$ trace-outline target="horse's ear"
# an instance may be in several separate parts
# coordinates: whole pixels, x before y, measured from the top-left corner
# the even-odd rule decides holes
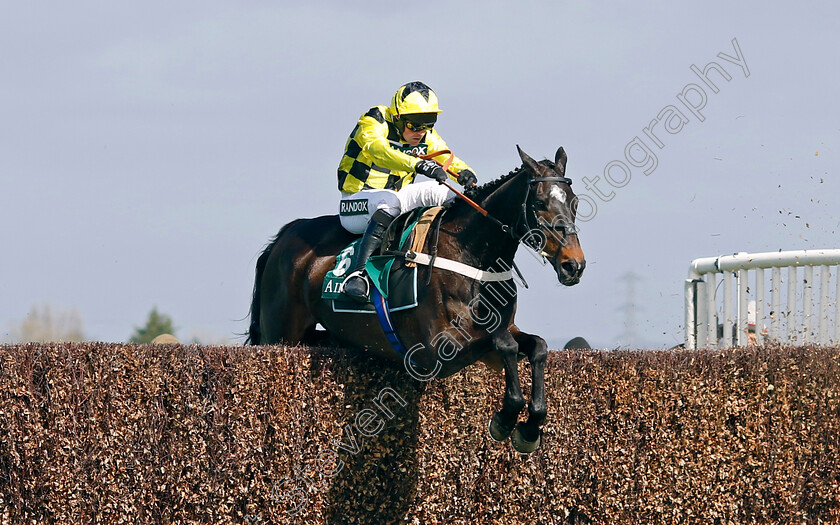
[[[566,166],[567,160],[567,155],[563,147],[561,145],[556,153],[555,158],[555,164],[563,165],[564,171]]]
[[[517,150],[522,161],[524,165],[534,173],[539,173],[539,170],[536,161],[528,155],[517,145]]]

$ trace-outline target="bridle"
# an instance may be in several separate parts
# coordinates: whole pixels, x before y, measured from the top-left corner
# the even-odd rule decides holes
[[[556,258],[560,250],[552,256],[544,251],[542,244],[531,233],[538,230],[544,234],[548,233],[555,237],[564,246],[568,235],[577,234],[578,230],[574,222],[560,221],[555,220],[549,223],[538,216],[533,204],[534,184],[542,182],[559,182],[571,185],[573,181],[569,178],[557,176],[535,177],[528,180],[528,191],[521,207],[521,212],[510,233],[516,240],[533,251],[542,258],[544,264],[548,258]]]
[[[499,226],[503,232],[509,235],[515,240],[535,252],[541,257],[544,265],[549,257],[555,258],[559,255],[560,249],[552,256],[544,251],[539,244],[531,244],[532,237],[527,234],[536,230],[542,231],[547,230],[553,234],[560,232],[563,237],[558,238],[562,246],[566,244],[565,240],[568,235],[577,234],[578,230],[574,222],[559,222],[553,221],[549,224],[539,219],[531,204],[530,211],[536,226],[532,227],[529,218],[529,202],[533,193],[533,184],[541,182],[559,182],[571,185],[572,181],[569,177],[550,176],[546,177],[528,178],[528,190],[521,207],[521,212],[513,226],[506,224],[491,215],[482,207],[463,193],[454,188],[446,182],[440,182],[484,216]],[[448,168],[452,160],[451,150],[443,150],[432,154],[420,155],[419,158],[426,159],[433,159],[438,162],[434,157],[443,154],[451,154],[448,160],[442,164],[443,169],[454,175]],[[525,166],[518,168],[512,176],[518,176]],[[523,225],[526,231],[520,235]]]

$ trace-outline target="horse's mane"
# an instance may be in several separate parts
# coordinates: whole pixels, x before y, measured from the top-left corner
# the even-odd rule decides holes
[[[525,168],[519,167],[510,172],[484,184],[465,192],[467,196],[479,203],[492,193],[499,187],[507,181],[520,173]]]

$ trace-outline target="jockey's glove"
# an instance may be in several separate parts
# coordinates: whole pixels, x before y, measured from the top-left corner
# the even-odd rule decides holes
[[[420,160],[415,167],[415,172],[436,180],[439,182],[445,182],[448,178],[447,174],[439,164],[431,160]]]
[[[468,169],[463,169],[459,174],[457,180],[458,184],[465,188],[469,188],[475,186],[477,183],[477,177],[472,171]]]

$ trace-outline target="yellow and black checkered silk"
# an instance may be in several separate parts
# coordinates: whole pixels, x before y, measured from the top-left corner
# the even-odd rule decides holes
[[[423,140],[418,146],[412,147],[404,141],[394,123],[390,110],[387,106],[376,106],[360,117],[359,121],[348,139],[338,170],[338,186],[340,191],[347,193],[355,193],[364,189],[385,189],[398,190],[415,179],[414,169],[419,160],[416,156],[448,149],[447,145],[434,129],[427,131]],[[457,173],[470,167],[455,156],[449,169]],[[435,159],[445,163],[449,155],[441,155]]]

